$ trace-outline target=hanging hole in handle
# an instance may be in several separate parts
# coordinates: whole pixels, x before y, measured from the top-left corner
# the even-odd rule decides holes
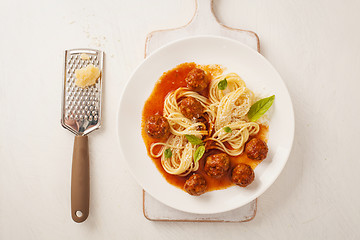
[[[80,218],[84,215],[83,214],[82,212],[78,210],[78,211],[75,212],[75,215]]]

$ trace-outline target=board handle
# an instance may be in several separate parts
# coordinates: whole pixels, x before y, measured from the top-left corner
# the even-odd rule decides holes
[[[213,9],[213,0],[195,0],[196,8],[194,16],[190,24],[195,23],[199,25],[200,26],[208,25],[217,24],[217,20],[214,14]]]
[[[89,161],[89,157],[88,136],[75,136],[74,146],[73,153],[72,170],[71,183],[71,212],[72,218],[75,222],[80,223],[86,220],[89,214],[89,198],[90,192]]]

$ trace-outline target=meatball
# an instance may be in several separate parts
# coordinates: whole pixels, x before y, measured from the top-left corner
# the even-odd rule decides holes
[[[192,97],[187,97],[180,101],[179,107],[182,114],[187,118],[191,119],[196,118],[196,119],[201,117],[204,111],[204,108],[199,101]]]
[[[241,187],[245,187],[252,183],[254,181],[255,175],[254,171],[253,170],[250,166],[246,164],[240,163],[232,170],[231,180],[237,185]]]
[[[221,153],[217,154],[211,155],[206,158],[206,162],[205,165],[204,170],[206,173],[208,175],[215,178],[219,178],[225,175],[229,169],[230,165],[230,160],[227,154],[223,153]]]
[[[150,117],[149,117],[146,123],[146,130],[148,134],[149,135],[154,138],[162,138],[167,137],[170,131],[170,127],[168,122],[166,118],[160,115],[154,115]]]
[[[208,86],[209,82],[207,79],[205,72],[201,69],[197,68],[193,68],[188,74],[185,80],[187,84],[187,87],[195,91],[202,91]]]
[[[189,193],[191,195],[198,196],[206,192],[207,186],[205,179],[202,175],[198,174],[194,174],[188,178],[184,185],[184,187],[185,191]]]
[[[257,138],[254,138],[252,139],[246,143],[245,149],[246,155],[247,153],[248,158],[256,160],[262,160],[266,158],[268,151],[268,147],[266,143],[262,140]]]

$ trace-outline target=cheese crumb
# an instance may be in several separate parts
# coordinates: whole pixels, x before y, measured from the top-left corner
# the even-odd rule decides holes
[[[98,68],[91,64],[90,64],[84,68],[78,69],[76,69],[75,74],[76,79],[75,84],[76,85],[83,88],[90,86],[95,84],[100,75],[100,71]]]
[[[84,60],[89,60],[90,58],[90,56],[85,53],[82,53],[80,56],[81,59]]]

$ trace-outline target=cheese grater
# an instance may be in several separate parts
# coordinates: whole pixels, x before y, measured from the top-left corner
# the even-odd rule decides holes
[[[74,143],[72,167],[71,186],[71,211],[72,219],[76,222],[82,222],[87,219],[89,212],[89,196],[90,192],[89,173],[89,156],[88,139],[87,134],[99,128],[101,124],[101,99],[103,75],[103,59],[104,55],[102,51],[90,49],[74,49],[65,51],[64,75],[63,86],[61,123],[63,127],[67,129],[76,135]],[[100,70],[100,76],[97,80],[96,84],[83,88],[79,87],[75,85],[75,70],[85,67],[91,63]]]

